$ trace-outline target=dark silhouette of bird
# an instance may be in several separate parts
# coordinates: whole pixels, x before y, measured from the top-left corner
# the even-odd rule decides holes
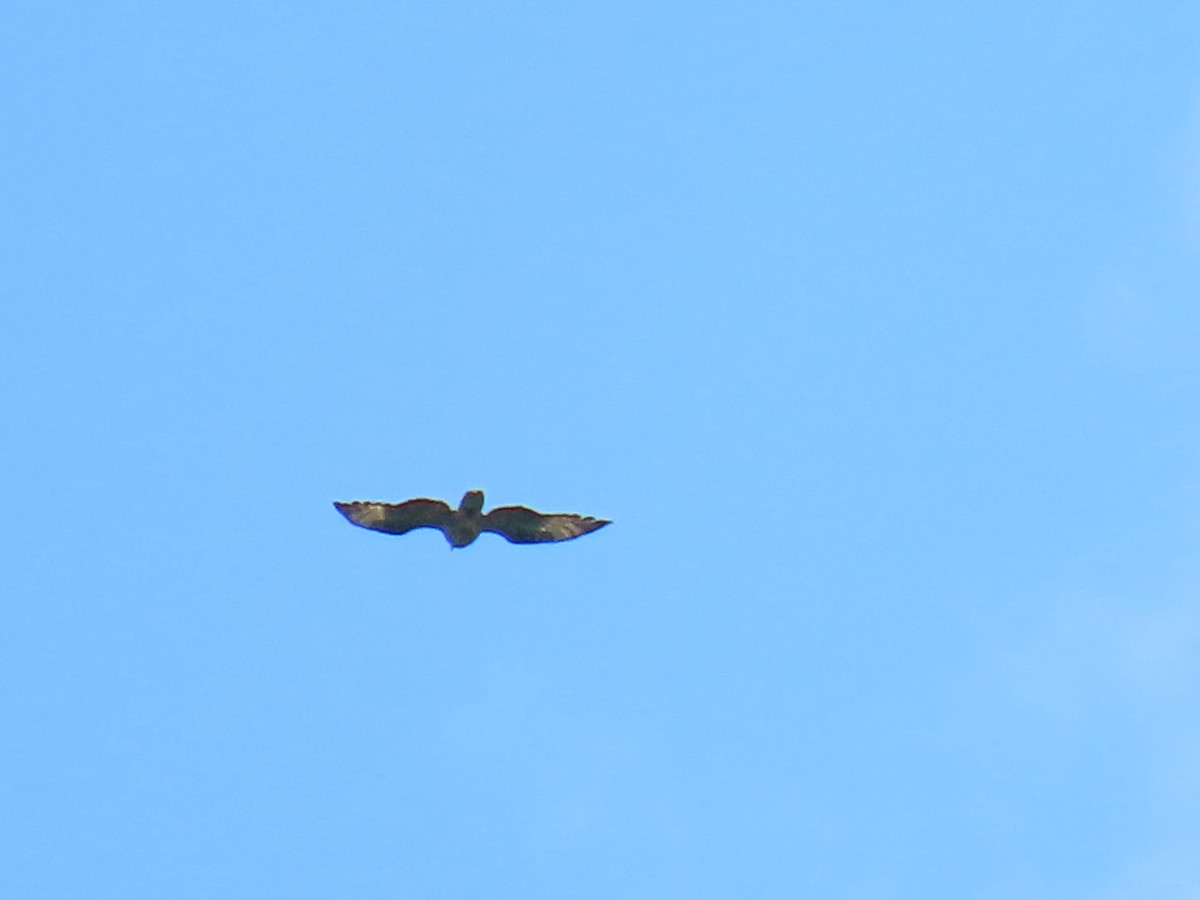
[[[522,544],[565,541],[582,536],[610,524],[610,520],[565,513],[544,514],[523,506],[504,506],[483,514],[484,493],[478,490],[465,492],[457,511],[441,500],[419,498],[396,504],[370,501],[334,502],[335,508],[353,524],[372,530],[399,535],[420,528],[435,528],[440,530],[453,549],[468,546],[483,532],[491,532],[501,535],[510,542]]]

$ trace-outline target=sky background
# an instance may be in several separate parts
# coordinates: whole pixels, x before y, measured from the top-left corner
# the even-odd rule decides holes
[[[0,463],[7,513],[0,521],[0,892],[12,898],[897,898],[963,900],[1196,900],[1200,881],[1200,8],[1193,1],[1128,3],[933,2],[205,3],[6,3],[0,28]],[[457,498],[482,487],[489,501],[613,518],[610,528],[561,546],[512,546],[493,535],[453,554],[434,531],[393,538],[349,527],[332,499]]]

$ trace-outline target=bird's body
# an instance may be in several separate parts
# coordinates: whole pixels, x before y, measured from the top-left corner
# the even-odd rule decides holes
[[[353,524],[369,529],[397,535],[419,528],[438,528],[453,548],[468,546],[484,531],[500,534],[512,543],[535,543],[564,541],[584,535],[607,525],[610,521],[572,514],[543,514],[523,506],[499,507],[483,514],[484,493],[476,490],[465,493],[457,511],[441,500],[419,498],[396,504],[368,501],[334,502],[336,509]]]

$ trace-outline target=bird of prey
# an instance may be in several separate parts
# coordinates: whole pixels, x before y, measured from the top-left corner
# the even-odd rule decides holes
[[[364,528],[399,535],[420,528],[438,528],[454,549],[469,546],[483,531],[496,533],[513,543],[533,543],[565,541],[587,534],[607,525],[609,521],[581,515],[560,513],[544,514],[523,506],[499,507],[483,514],[484,495],[482,491],[473,490],[464,493],[457,511],[441,500],[419,498],[396,504],[370,501],[334,502],[335,508],[352,523]]]

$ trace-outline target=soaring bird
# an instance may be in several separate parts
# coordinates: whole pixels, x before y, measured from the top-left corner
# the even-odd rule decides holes
[[[593,517],[562,513],[544,514],[523,506],[505,506],[483,513],[484,495],[479,489],[464,493],[457,511],[441,500],[419,498],[396,504],[370,501],[334,502],[335,508],[352,523],[364,528],[399,535],[420,528],[438,528],[454,549],[470,545],[483,531],[496,533],[513,543],[533,543],[565,541],[590,533],[611,522]]]

